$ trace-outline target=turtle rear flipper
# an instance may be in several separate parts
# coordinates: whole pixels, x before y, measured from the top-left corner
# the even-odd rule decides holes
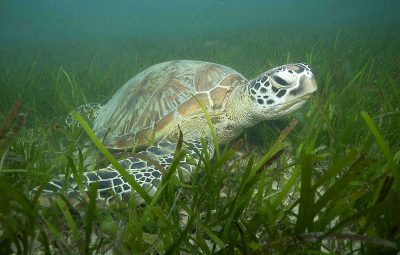
[[[135,155],[118,161],[135,180],[150,196],[154,195],[164,175],[173,161],[176,145],[175,143],[162,141],[156,146],[150,146],[144,151],[136,153]],[[84,192],[88,192],[90,184],[98,182],[97,199],[107,205],[113,202],[116,198],[124,201],[128,200],[132,192],[131,186],[113,166],[110,165],[105,168],[83,173],[83,180]],[[182,149],[187,153],[178,163],[179,170],[184,178],[183,181],[187,181],[196,167],[198,163],[202,149],[201,143],[197,142],[186,142]],[[42,193],[40,200],[42,205],[48,206],[50,198],[56,194],[64,188],[64,181],[60,179],[53,179],[47,184]],[[70,176],[65,186],[67,198],[74,207],[79,205],[82,201],[77,183],[74,176]],[[211,143],[207,143],[207,151],[212,153],[213,149]],[[138,203],[143,203],[138,194],[136,194]]]
[[[98,103],[89,103],[80,106],[74,111],[76,112],[80,115],[90,124],[92,124],[94,120],[97,116],[99,112],[103,105],[102,105]],[[79,123],[72,117],[72,112],[71,112],[66,116],[65,121],[65,123],[67,127],[71,127],[75,125],[79,127]]]

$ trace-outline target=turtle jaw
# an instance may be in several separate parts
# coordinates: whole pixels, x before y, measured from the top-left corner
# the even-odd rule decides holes
[[[308,94],[296,99],[289,102],[288,102],[273,106],[266,111],[262,113],[262,120],[274,120],[291,113],[297,110],[303,106],[308,100],[312,94]]]
[[[297,110],[303,106],[308,100],[311,97],[312,93],[309,93],[289,102],[284,103],[279,105],[277,105],[277,114],[274,116],[278,117],[286,115],[291,113]]]
[[[305,103],[305,101],[306,103],[311,96],[312,94],[311,92],[300,97],[288,102],[283,103],[279,105],[277,105],[278,109],[283,111],[289,108],[294,108],[299,109],[295,107],[300,104],[300,106],[299,107]]]

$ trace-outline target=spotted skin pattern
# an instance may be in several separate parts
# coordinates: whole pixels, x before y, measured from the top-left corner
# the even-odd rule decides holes
[[[248,91],[252,100],[265,107],[269,107],[277,104],[281,102],[283,97],[287,94],[293,95],[294,96],[301,92],[301,87],[292,86],[294,82],[298,81],[297,76],[301,76],[305,73],[306,75],[311,76],[311,70],[307,65],[303,64],[298,64],[291,68],[281,67],[270,70],[251,81],[251,85]],[[272,76],[269,74],[273,73]]]
[[[161,182],[163,173],[159,170],[166,172],[173,160],[176,144],[168,142],[161,142],[156,146],[148,147],[145,151],[137,152],[137,156],[129,157],[119,161],[119,163],[135,180],[149,195],[153,195]],[[91,183],[99,182],[97,193],[98,201],[103,201],[108,206],[117,196],[120,200],[125,201],[129,199],[131,192],[131,186],[111,164],[105,168],[99,169],[95,171],[83,173],[83,186],[86,193]],[[188,180],[199,159],[198,155],[202,148],[200,143],[191,141],[186,143],[184,147],[186,151],[186,155],[179,163],[179,167],[186,181]],[[63,189],[64,185],[64,181],[62,178],[51,180],[44,189],[42,195],[51,195],[58,191]],[[65,187],[67,192],[68,197],[76,198],[79,193],[79,189],[73,176],[70,176]],[[209,145],[207,151],[213,152],[213,147]],[[156,162],[157,166],[152,163]],[[138,201],[141,201],[139,197]]]
[[[98,103],[90,103],[88,104],[82,105],[77,108],[76,111],[79,114],[87,121],[91,122],[96,118],[99,113],[99,112],[102,107],[102,105]],[[72,112],[66,116],[65,121],[65,125],[70,128],[74,125],[79,126],[79,123],[75,120],[73,118],[71,114]]]

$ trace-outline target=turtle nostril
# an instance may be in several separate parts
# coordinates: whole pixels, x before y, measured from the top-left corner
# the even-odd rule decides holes
[[[300,66],[296,72],[296,73],[301,74],[303,71],[304,73],[305,68],[302,66]]]

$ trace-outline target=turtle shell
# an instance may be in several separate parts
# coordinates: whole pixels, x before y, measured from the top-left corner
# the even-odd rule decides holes
[[[116,93],[100,111],[94,122],[94,131],[107,147],[115,149],[124,149],[136,146],[147,146],[150,141],[154,142],[163,138],[182,121],[195,114],[201,113],[200,101],[210,112],[221,108],[223,102],[230,90],[231,86],[238,83],[243,84],[248,82],[241,74],[230,68],[219,64],[188,60],[179,60],[156,64],[138,74],[121,87]]]

